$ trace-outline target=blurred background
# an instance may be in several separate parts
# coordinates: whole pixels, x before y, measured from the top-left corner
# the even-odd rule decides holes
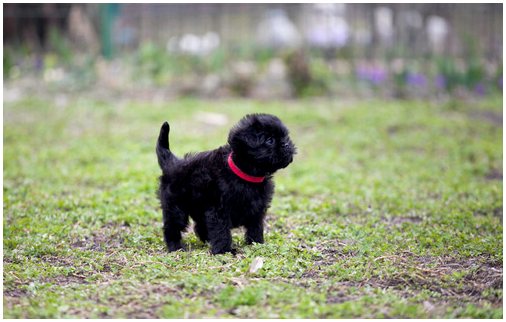
[[[94,90],[97,95],[118,94],[162,100],[172,97],[191,96],[210,98],[229,97],[246,97],[258,99],[282,99],[315,96],[339,97],[442,98],[450,96],[477,97],[502,92],[502,4],[4,4],[4,100],[16,99],[22,91],[73,91]]]
[[[485,318],[503,318],[503,4],[3,4],[3,77],[3,277],[5,318]],[[177,155],[214,149],[225,143],[230,128],[245,114],[257,112],[277,114],[287,126],[298,151],[293,164],[275,174],[276,194],[266,217],[266,244],[245,246],[241,230],[232,232],[239,253],[234,257],[209,256],[209,249],[190,231],[183,237],[189,251],[167,254],[162,235],[162,217],[156,194],[160,172],[154,149],[163,120],[171,122],[171,150]],[[264,267],[250,271],[256,257],[264,258]]]

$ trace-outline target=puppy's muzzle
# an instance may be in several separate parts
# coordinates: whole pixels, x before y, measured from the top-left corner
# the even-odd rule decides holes
[[[294,154],[296,154],[296,151],[294,146],[290,143],[285,143],[283,146],[283,154],[282,152],[284,162],[283,163],[282,168],[288,167],[287,166],[291,163],[292,163]]]

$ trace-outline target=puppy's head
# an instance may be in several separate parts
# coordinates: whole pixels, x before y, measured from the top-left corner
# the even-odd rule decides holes
[[[231,130],[229,134],[228,141],[235,155],[242,160],[253,166],[260,172],[267,174],[273,174],[276,170],[287,167],[292,161],[293,156],[296,152],[296,148],[290,139],[288,130],[277,116],[266,114],[250,114],[241,119]]]

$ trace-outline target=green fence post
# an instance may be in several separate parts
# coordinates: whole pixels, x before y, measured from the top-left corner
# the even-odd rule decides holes
[[[100,27],[101,49],[102,55],[107,59],[112,59],[114,52],[114,46],[112,40],[112,28],[114,21],[116,17],[119,12],[119,4],[100,4]]]

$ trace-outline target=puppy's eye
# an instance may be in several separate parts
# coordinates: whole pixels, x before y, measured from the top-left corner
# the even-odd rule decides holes
[[[271,146],[273,145],[275,141],[274,138],[270,137],[266,139],[265,142],[266,145]]]

